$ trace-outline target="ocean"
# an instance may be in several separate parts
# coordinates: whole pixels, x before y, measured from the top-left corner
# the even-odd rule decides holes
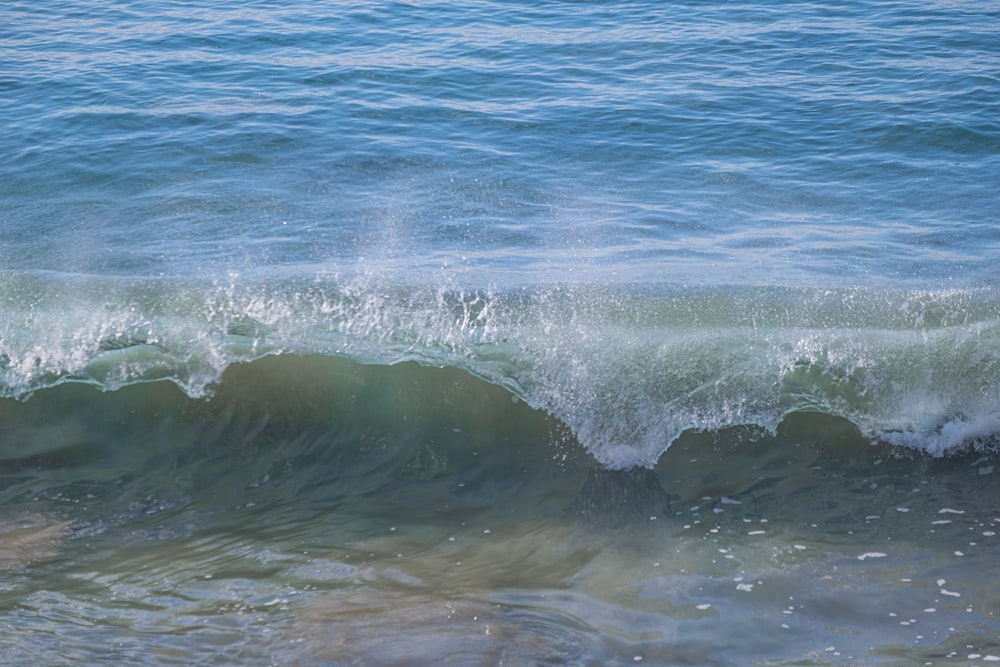
[[[513,0],[340,1],[7,0],[0,9],[0,665],[962,665],[1000,662],[1000,8],[988,0],[798,2]]]

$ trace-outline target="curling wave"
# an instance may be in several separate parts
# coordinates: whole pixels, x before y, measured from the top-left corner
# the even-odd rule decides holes
[[[392,366],[407,362],[450,369],[505,389],[506,394],[560,420],[598,461],[610,468],[650,467],[684,430],[710,431],[747,423],[772,430],[790,413],[815,413],[849,419],[865,437],[940,455],[963,446],[994,447],[1000,430],[1000,298],[991,290],[903,291],[720,287],[696,289],[657,285],[602,287],[590,285],[536,286],[507,291],[440,286],[410,287],[370,275],[256,280],[234,276],[208,283],[155,280],[140,281],[31,271],[0,276],[0,393],[18,399],[56,385],[83,382],[107,390],[154,381],[171,381],[193,399],[210,396],[230,366],[267,357],[334,357],[365,365]]]

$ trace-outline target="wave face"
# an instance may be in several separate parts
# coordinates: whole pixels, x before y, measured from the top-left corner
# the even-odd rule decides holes
[[[384,367],[409,362],[459,371],[459,386],[476,378],[506,390],[497,401],[518,400],[559,420],[598,462],[609,468],[651,467],[684,431],[715,431],[739,424],[773,430],[792,412],[848,419],[866,439],[908,447],[936,456],[967,446],[994,448],[1000,428],[1000,299],[990,290],[914,291],[725,287],[687,288],[650,284],[604,287],[581,284],[500,290],[466,290],[449,285],[404,286],[378,275],[246,278],[233,274],[220,281],[122,280],[46,272],[26,272],[0,276],[0,385],[3,396],[19,399],[64,383],[87,383],[106,390],[155,381],[171,381],[192,398],[210,398],[229,367],[270,356],[319,356]],[[300,373],[301,363],[291,360],[266,367],[279,374]],[[265,385],[276,380],[259,370],[252,381]],[[406,372],[393,376],[403,389]]]
[[[236,664],[633,664],[737,664],[752,660],[802,665],[819,651],[862,657],[851,664],[921,664],[946,651],[995,655],[999,572],[996,455],[896,456],[888,447],[869,447],[844,420],[800,412],[783,420],[773,437],[747,426],[680,435],[653,469],[609,470],[595,464],[558,421],[465,371],[404,362],[391,365],[363,364],[327,355],[282,354],[229,365],[204,397],[189,397],[174,382],[139,382],[110,391],[70,380],[36,391],[29,400],[0,399],[0,613],[11,632],[0,633],[0,648],[9,664],[87,664],[212,663],[220,658]],[[106,343],[98,355],[121,355],[144,344],[127,347]]]

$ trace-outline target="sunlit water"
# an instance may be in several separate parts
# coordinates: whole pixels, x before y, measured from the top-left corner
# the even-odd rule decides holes
[[[244,389],[256,368],[234,368],[211,402],[191,402],[169,385],[154,384],[109,394],[70,385],[5,407],[6,422],[26,443],[60,436],[65,447],[18,459],[5,450],[1,596],[4,662],[156,664],[635,664],[969,664],[971,655],[996,660],[999,603],[995,457],[972,453],[937,460],[868,444],[845,422],[805,415],[787,419],[775,437],[745,429],[682,436],[652,470],[611,471],[598,467],[558,425],[485,384],[456,383],[448,371],[416,370],[402,383],[392,370],[341,366],[338,381],[271,387],[277,394]],[[55,420],[49,411],[68,403],[76,407]],[[469,423],[493,425],[469,432]]]
[[[439,2],[191,2],[8,0],[0,11],[0,664],[493,665],[991,664],[1000,660],[997,446],[1000,429],[1000,192],[1000,15],[992,2]]]

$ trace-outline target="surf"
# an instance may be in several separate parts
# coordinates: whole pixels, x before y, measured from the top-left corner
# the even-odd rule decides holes
[[[234,274],[224,281],[120,280],[61,274],[6,274],[0,340],[0,395],[19,400],[64,384],[87,384],[108,392],[150,382],[169,382],[190,398],[210,400],[228,374],[243,376],[259,391],[304,371],[301,358],[323,359],[318,366],[335,375],[346,371],[335,359],[385,370],[404,393],[414,365],[447,370],[456,386],[468,389],[478,381],[497,387],[496,404],[517,401],[558,421],[601,465],[616,469],[652,467],[682,433],[751,425],[773,433],[790,414],[808,413],[848,420],[870,442],[886,442],[938,456],[961,448],[995,448],[1000,419],[1000,301],[991,290],[928,291],[718,287],[698,288],[644,284],[610,287],[585,284],[526,285],[519,289],[463,288],[447,281],[437,285],[409,286],[378,276],[242,279]]]

